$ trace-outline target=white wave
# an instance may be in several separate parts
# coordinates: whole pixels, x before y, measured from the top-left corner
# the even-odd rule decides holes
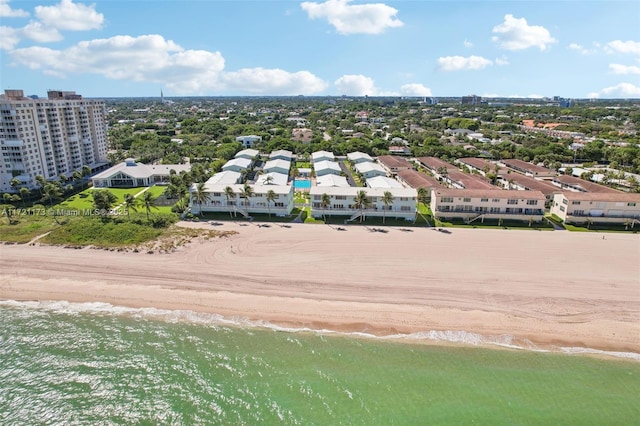
[[[497,346],[507,348],[539,352],[554,352],[554,349],[567,354],[588,354],[603,355],[640,361],[640,353],[628,352],[606,351],[592,348],[572,347],[563,347],[550,349],[543,349],[538,347],[530,341],[516,342],[514,336],[508,334],[494,335],[486,335],[465,331],[443,330],[432,330],[413,333],[378,336],[370,333],[360,332],[343,332],[327,329],[314,329],[306,327],[286,327],[261,320],[254,321],[243,317],[225,317],[219,314],[205,313],[186,310],[172,310],[153,308],[133,308],[117,306],[102,302],[80,303],[64,301],[26,301],[0,300],[0,307],[35,309],[67,314],[78,314],[82,313],[97,314],[111,314],[171,322],[186,322],[199,325],[236,327],[245,328],[260,328],[289,333],[309,333],[321,335],[335,335],[382,340],[412,340],[442,342],[478,346]]]

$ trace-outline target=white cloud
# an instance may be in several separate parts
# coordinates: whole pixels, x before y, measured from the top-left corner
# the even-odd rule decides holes
[[[546,50],[549,45],[556,42],[547,29],[541,26],[529,26],[525,18],[516,18],[510,14],[504,16],[504,22],[494,27],[492,32],[497,35],[492,37],[492,40],[497,43],[503,48],[509,50],[522,50],[533,47],[537,47],[542,51]]]
[[[591,51],[583,46],[579,44],[575,43],[570,43],[568,47],[571,50],[577,51],[579,53],[583,55],[587,55],[587,54],[591,53]]]
[[[510,63],[507,57],[503,55],[504,56],[499,57],[495,59],[495,64],[499,66],[505,66],[510,64]]]
[[[632,74],[636,74],[640,75],[640,66],[628,66],[620,64],[609,64],[610,71],[614,74],[623,75]]]
[[[606,44],[606,49],[608,53],[614,53],[631,54],[640,56],[640,42],[632,41],[630,40],[626,41],[616,40],[610,42]]]
[[[468,41],[468,40],[465,39],[463,43],[465,45],[463,46],[467,48],[471,48],[473,47],[473,43]]]
[[[58,50],[42,47],[32,47],[17,49],[9,53],[15,63],[62,78],[67,78],[76,74],[95,74],[116,80],[158,83],[177,94],[203,94],[208,92],[235,89],[251,93],[268,94],[312,94],[322,91],[328,84],[307,71],[303,71],[292,73],[277,69],[244,69],[233,72],[224,72],[225,61],[221,53],[202,50],[186,50],[174,42],[159,35],[144,35],[138,37],[118,36],[81,42],[64,50]]]
[[[37,6],[35,9],[35,16],[46,26],[60,30],[77,31],[83,31],[101,28],[104,21],[104,16],[100,13],[96,12],[94,4],[88,6],[80,3],[75,3],[71,0],[62,0],[59,4],[51,6]]]
[[[328,85],[326,82],[308,71],[301,71],[293,73],[278,69],[251,68],[253,69],[242,69],[237,71],[223,73],[222,80],[226,89],[236,89],[241,91],[255,94],[274,95],[295,95],[302,94],[304,95],[315,94],[324,90]]]
[[[22,9],[12,9],[9,4],[11,0],[0,0],[0,17],[6,17],[4,18],[13,17],[28,17],[30,14]]]
[[[609,98],[640,98],[640,87],[635,85],[631,83],[620,83],[616,85],[609,87],[603,89],[598,92],[589,93],[586,97],[593,98],[602,98],[600,97]]]
[[[407,96],[428,96],[428,97],[432,96],[431,89],[419,83],[412,83],[410,84],[406,84],[401,86],[400,91],[402,95]]]
[[[386,29],[399,27],[403,26],[403,22],[395,18],[398,11],[394,8],[381,3],[354,5],[349,4],[350,0],[328,0],[323,3],[309,2],[305,2],[301,3],[302,9],[307,12],[309,19],[320,19],[325,18],[336,30],[340,34],[346,35],[351,34],[378,34],[383,33]]]
[[[334,82],[334,84],[337,88],[340,95],[358,96],[374,96],[378,94],[378,90],[376,89],[374,80],[363,75],[344,75]]]
[[[9,50],[13,49],[19,42],[21,37],[20,36],[20,31],[16,29],[9,27],[4,26],[0,26],[0,38],[1,42],[0,45],[0,49]]]
[[[494,64],[491,60],[478,56],[473,55],[468,57],[456,56],[441,57],[437,59],[438,69],[445,72],[465,70],[478,70]]]
[[[39,22],[35,21],[31,21],[31,22],[21,29],[19,31],[22,36],[30,39],[40,43],[53,42],[59,41],[63,39],[63,37],[57,29],[43,25]]]

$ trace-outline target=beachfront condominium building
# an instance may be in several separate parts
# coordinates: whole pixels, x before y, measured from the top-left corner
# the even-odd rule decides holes
[[[607,223],[628,224],[634,226],[640,225],[640,194],[619,192],[582,192],[565,191],[555,194],[551,208],[551,213],[562,219],[565,223],[583,224],[588,223]]]
[[[11,186],[12,178],[18,178],[21,187],[36,188],[36,176],[40,175],[49,180],[57,179],[61,175],[71,176],[73,172],[88,166],[94,169],[106,162],[107,146],[106,114],[105,103],[101,100],[86,100],[74,92],[49,91],[47,99],[25,97],[22,90],[6,90],[0,98],[0,191],[5,192],[18,190],[16,186]]]
[[[530,191],[487,189],[464,189],[436,188],[432,190],[431,207],[435,217],[443,219],[461,218],[468,222],[478,219],[481,223],[484,219],[518,220],[539,222],[543,220],[546,197],[539,191]]]
[[[316,218],[324,216],[344,216],[352,220],[359,219],[361,215],[365,217],[381,217],[403,219],[409,221],[415,220],[417,208],[417,190],[412,188],[375,188],[353,187],[312,187],[310,191],[311,201],[311,215]],[[356,200],[359,191],[364,191],[368,200],[367,206],[358,206]],[[393,196],[389,204],[385,204],[383,199],[387,191]],[[322,199],[326,193],[329,203],[325,205]]]

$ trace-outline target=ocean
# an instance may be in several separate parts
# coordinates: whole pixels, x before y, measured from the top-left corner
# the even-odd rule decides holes
[[[5,425],[271,425],[316,425],[509,424],[639,424],[640,364],[637,359],[606,359],[566,353],[548,353],[518,349],[489,349],[466,344],[435,344],[433,340],[417,343],[415,339],[377,339],[363,335],[343,335],[305,330],[285,330],[263,324],[189,312],[120,308],[105,304],[77,304],[62,302],[0,302],[0,424]]]

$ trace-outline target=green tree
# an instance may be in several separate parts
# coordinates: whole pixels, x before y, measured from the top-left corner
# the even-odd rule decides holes
[[[269,217],[271,217],[270,206],[272,201],[274,203],[277,198],[277,194],[273,190],[269,190],[266,194],[266,199],[269,213]]]
[[[224,190],[224,194],[226,199],[226,203],[229,208],[230,217],[233,217],[230,201],[231,199],[235,199],[236,195],[233,189],[229,186],[226,186]]]
[[[62,189],[58,182],[49,182],[44,185],[42,192],[43,192],[42,202],[49,202],[49,206],[52,207],[54,201],[62,196]]]
[[[104,220],[114,204],[117,202],[117,198],[111,191],[107,190],[94,190],[92,196],[93,194],[93,206],[94,208],[102,218]]]
[[[360,211],[360,222],[363,222],[364,210],[370,207],[371,203],[370,199],[367,196],[366,191],[360,189],[356,195],[354,199],[354,207]]]
[[[331,205],[331,199],[329,195],[325,193],[323,193],[321,197],[321,203],[323,218],[325,223],[327,222],[326,218],[325,209]]]
[[[22,183],[20,179],[13,177],[10,182],[10,186],[13,188],[13,192],[18,192],[18,188]]]
[[[421,187],[417,189],[417,193],[418,201],[424,204],[426,204],[429,196],[429,193],[426,187]]]
[[[146,213],[147,221],[149,220],[149,216],[151,209],[158,209],[156,202],[156,197],[153,196],[150,191],[145,191],[142,198],[141,204],[144,208]]]
[[[20,192],[20,196],[22,200],[23,204],[23,207],[26,207],[26,198],[28,198],[30,196],[31,192],[28,188],[24,187],[21,187],[19,191]]]
[[[124,200],[123,205],[126,211],[128,219],[130,220],[130,211],[132,210],[137,213],[137,208],[139,201],[137,198],[132,195],[128,193],[127,192],[124,196]]]
[[[250,199],[254,194],[252,187],[248,184],[245,183],[243,188],[240,193],[240,196],[245,199],[244,204],[245,202],[245,210],[248,214],[249,201]]]
[[[81,173],[83,177],[87,177],[91,175],[91,169],[89,166],[85,165],[83,167],[82,165]]]
[[[201,182],[196,185],[196,189],[192,194],[192,198],[193,202],[199,206],[199,213],[201,217],[203,214],[202,209],[202,205],[210,200],[210,194],[207,190],[204,182]]]
[[[393,194],[389,191],[385,191],[383,194],[382,201],[384,205],[383,210],[383,224],[385,224],[386,220],[386,211],[391,204],[393,203],[394,199]]]

